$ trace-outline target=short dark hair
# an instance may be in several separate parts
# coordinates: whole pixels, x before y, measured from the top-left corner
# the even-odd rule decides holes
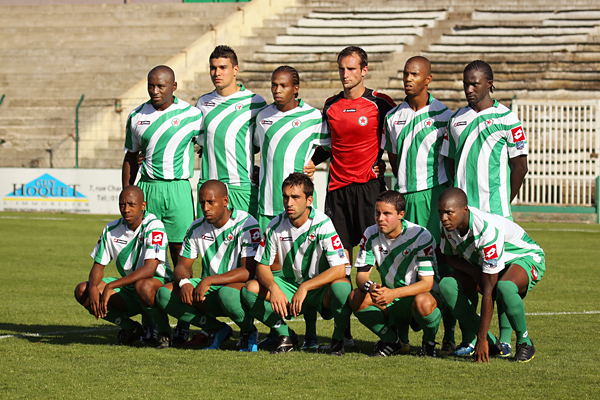
[[[291,186],[289,187],[296,186],[301,186],[306,197],[313,196],[314,189],[314,185],[310,177],[302,173],[291,173],[283,182],[282,187],[282,191],[286,187]]]
[[[209,57],[209,60],[213,59],[224,58],[229,59],[234,67],[238,65],[238,59],[236,54],[234,50],[230,47],[226,45],[217,45]]]
[[[356,54],[357,55],[358,55],[361,60],[360,65],[361,69],[368,65],[368,57],[366,52],[361,48],[357,46],[349,46],[342,50],[339,54],[337,58],[337,62],[339,63],[342,58]]]
[[[398,213],[405,211],[406,205],[406,201],[403,195],[396,191],[390,190],[386,190],[378,195],[375,202],[384,202],[393,205]]]
[[[287,65],[283,65],[274,70],[272,74],[272,79],[276,74],[281,72],[288,73],[291,75],[292,79],[292,84],[295,85],[299,86],[300,82],[299,75],[296,69],[292,67]],[[297,98],[299,93],[295,93],[295,98]]]
[[[487,62],[480,60],[475,60],[468,64],[465,68],[463,74],[472,71],[481,71],[486,79],[489,81],[493,81],[493,72],[491,66]],[[491,93],[496,88],[493,85],[489,88]]]

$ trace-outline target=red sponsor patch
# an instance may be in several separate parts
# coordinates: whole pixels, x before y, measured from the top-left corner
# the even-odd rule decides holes
[[[433,255],[433,246],[431,245],[429,246],[428,247],[424,249],[424,252],[425,256],[429,256],[428,257]]]
[[[536,269],[532,265],[532,269],[531,272],[534,280],[537,280],[538,278],[538,274]]]
[[[152,232],[152,243],[153,245],[157,244],[161,246],[163,245],[164,238],[165,234],[163,232],[159,232],[155,231],[156,232]]]
[[[363,235],[359,244],[361,250],[367,250],[365,249],[367,238]]]
[[[260,246],[264,248],[265,247],[266,237],[266,232],[265,235],[264,233],[260,242]]]
[[[255,229],[250,229],[251,241],[254,243],[258,243],[261,241],[261,237],[260,230],[257,228],[253,228]]]
[[[519,142],[525,140],[524,132],[522,128],[522,126],[517,126],[519,127],[512,128],[511,131],[513,138],[514,143]]]
[[[448,141],[449,139],[448,133],[448,129],[445,127],[443,128],[442,128],[444,133],[443,138],[444,140]]]
[[[486,260],[490,260],[497,259],[498,257],[497,249],[495,244],[492,245],[484,248],[485,261]]]
[[[338,235],[337,234],[331,237],[333,238],[331,238],[333,249],[336,250],[342,249],[342,247],[343,247]]]

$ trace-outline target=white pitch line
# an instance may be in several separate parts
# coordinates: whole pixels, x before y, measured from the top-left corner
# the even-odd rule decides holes
[[[105,330],[116,330],[117,326],[113,327],[97,328],[79,330],[61,331],[42,333],[28,333],[16,334],[0,335],[0,339],[19,337],[39,337],[68,334],[73,333],[87,333]],[[545,316],[568,315],[577,315],[600,314],[600,311],[584,311],[578,312],[552,312],[530,313],[524,313],[528,316]],[[286,323],[293,322],[305,322],[305,318],[294,318],[294,319],[286,321]],[[322,320],[324,319],[318,316],[317,320]],[[226,323],[230,325],[234,323],[231,321]],[[354,315],[350,319],[357,319]],[[177,325],[172,325],[173,327]]]
[[[600,231],[596,230],[575,229],[551,229],[533,228],[529,228],[525,231],[541,231],[562,232],[574,232],[595,233],[600,233]]]
[[[17,219],[24,220],[22,219],[31,220],[46,220],[69,221],[97,221],[102,222],[107,221],[111,221],[113,220],[108,218],[88,219],[71,218],[57,217],[31,217],[11,216],[0,216],[0,219]],[[119,216],[117,215],[114,217],[116,218]]]

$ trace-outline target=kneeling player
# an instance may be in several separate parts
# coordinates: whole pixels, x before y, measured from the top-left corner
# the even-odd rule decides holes
[[[449,188],[442,193],[438,200],[438,213],[443,226],[440,248],[455,271],[452,276],[444,278],[440,283],[440,292],[443,298],[463,327],[463,338],[469,335],[471,340],[462,345],[470,349],[469,354],[474,354],[475,361],[489,361],[489,355],[499,355],[501,347],[489,331],[494,305],[493,293],[495,288],[499,313],[505,312],[517,336],[517,349],[513,360],[519,362],[528,362],[534,357],[535,349],[529,336],[526,324],[523,299],[529,291],[541,278],[545,270],[544,252],[527,234],[519,225],[504,217],[484,212],[468,205],[466,194],[459,188]],[[476,290],[482,291],[481,318],[477,314],[474,305],[468,301],[467,294]],[[474,348],[472,342],[477,339]]]
[[[142,326],[129,317],[145,313],[151,316],[157,324],[159,332],[159,348],[170,347],[171,331],[168,316],[155,305],[155,296],[157,289],[173,278],[167,259],[166,250],[168,243],[163,223],[145,210],[146,204],[142,190],[135,186],[126,186],[119,195],[119,207],[122,218],[108,223],[91,255],[94,261],[89,277],[89,281],[80,283],[75,290],[75,298],[95,316],[119,325],[121,329],[118,335],[117,345],[128,345],[141,338],[144,332]],[[122,278],[103,277],[105,266],[113,259]]]
[[[436,356],[435,341],[441,318],[441,312],[433,290],[437,291],[436,262],[434,251],[436,244],[428,230],[403,219],[405,213],[406,201],[400,193],[389,190],[378,195],[375,206],[375,224],[366,229],[360,244],[360,251],[355,263],[358,270],[356,279],[358,288],[350,294],[350,304],[358,320],[381,338],[371,356],[380,357],[409,352],[407,327],[413,317],[423,330],[423,338],[421,356]],[[372,268],[376,263],[382,280],[382,285],[377,284],[369,279]],[[399,335],[397,327],[402,328]]]
[[[250,313],[269,327],[274,328],[279,336],[278,343],[273,353],[281,353],[293,350],[298,340],[294,332],[290,330],[283,320],[287,317],[295,317],[311,309],[317,309],[324,319],[334,319],[335,327],[331,344],[330,355],[344,355],[344,332],[348,324],[351,311],[348,304],[348,296],[351,290],[350,282],[345,278],[345,267],[349,264],[341,243],[332,223],[326,215],[312,207],[314,185],[310,178],[302,173],[291,173],[282,184],[284,212],[272,220],[264,234],[256,255],[257,267],[257,279],[247,283],[242,293],[243,300],[250,308]],[[274,261],[277,254],[281,263],[281,275],[273,275],[270,266]]]
[[[253,258],[260,241],[260,232],[257,221],[243,210],[228,209],[229,199],[225,183],[211,179],[200,186],[198,201],[204,216],[194,221],[186,233],[178,263],[174,271],[174,283],[167,284],[157,292],[157,302],[167,313],[181,320],[215,333],[212,343],[206,349],[219,349],[222,343],[232,335],[232,329],[226,324],[217,320],[218,316],[226,316],[233,320],[241,329],[240,351],[257,351],[257,331],[241,300],[240,291],[246,281],[255,275],[255,262]],[[190,279],[193,264],[198,255],[201,259],[203,277]]]

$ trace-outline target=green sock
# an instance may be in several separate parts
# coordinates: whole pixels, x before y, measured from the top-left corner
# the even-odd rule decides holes
[[[349,302],[349,295],[352,289],[351,284],[344,282],[338,282],[330,285],[331,297],[331,309],[334,321],[334,331],[332,336],[334,339],[343,340],[344,338],[344,334],[349,323],[352,312]]]
[[[142,312],[141,323],[144,328],[153,326],[155,323],[155,322],[152,317],[153,316],[143,313]]]
[[[305,337],[317,337],[316,329],[317,313],[317,309],[310,307],[306,307],[308,308],[304,311],[305,327]]]
[[[396,342],[398,338],[394,330],[389,328],[383,312],[378,308],[374,306],[370,306],[362,310],[354,313],[360,322],[378,336],[379,336],[382,341],[387,342]]]
[[[499,327],[500,334],[499,337],[499,341],[505,343],[511,343],[512,327],[506,313],[506,305],[500,301],[496,301],[497,307]]]
[[[409,324],[406,324],[402,325],[395,325],[397,329],[397,332],[398,336],[402,342],[403,343],[408,344],[409,342],[409,334],[410,326]]]
[[[515,330],[517,338],[516,345],[523,343],[531,344],[528,334],[526,323],[525,313],[523,301],[518,292],[518,287],[514,282],[508,281],[499,281],[497,285],[497,289],[498,303],[503,303],[505,307],[507,317],[513,329]]]
[[[254,330],[253,318],[242,303],[240,290],[226,286],[219,289],[218,294],[219,301],[222,309],[227,316],[240,327],[241,332],[253,332]]]
[[[179,297],[175,295],[167,287],[162,287],[157,290],[156,299],[160,308],[170,315],[171,315],[178,319],[210,331],[220,329],[224,326],[224,323],[219,321],[215,318],[206,315],[195,307],[183,303]]]
[[[267,326],[274,329],[279,336],[289,336],[290,332],[287,325],[279,315],[273,311],[270,302],[265,300],[257,294],[243,288],[241,294],[243,301],[248,307],[250,315],[262,322]]]
[[[456,318],[452,314],[451,310],[449,308],[445,307],[442,313],[442,317],[444,329],[444,340],[449,341],[447,342],[455,343],[455,336]]]
[[[144,307],[144,311],[156,322],[157,326],[159,332],[171,332],[171,329],[168,316],[166,312],[161,309],[157,306],[155,307]]]
[[[435,342],[436,335],[439,328],[440,322],[442,315],[441,311],[436,307],[432,313],[426,316],[422,316],[416,312],[412,314],[423,330],[423,342],[428,341]]]
[[[439,285],[440,293],[444,301],[452,311],[453,314],[460,323],[463,337],[463,342],[475,343],[479,328],[480,318],[473,303],[455,278],[448,277],[441,280]],[[496,342],[496,338],[488,331],[487,337],[490,345],[492,345]]]

